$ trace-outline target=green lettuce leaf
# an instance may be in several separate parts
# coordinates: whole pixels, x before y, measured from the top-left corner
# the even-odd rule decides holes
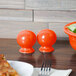
[[[76,33],[76,24],[72,24],[72,25],[66,27],[71,31],[71,32]]]

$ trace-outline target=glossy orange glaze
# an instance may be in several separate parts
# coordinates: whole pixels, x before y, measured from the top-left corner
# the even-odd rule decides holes
[[[57,38],[55,32],[49,29],[43,29],[45,30],[41,30],[37,35],[37,39],[38,43],[42,46],[39,48],[40,52],[50,52],[54,51],[54,48],[52,46],[56,41]]]
[[[22,47],[19,51],[19,52],[24,53],[33,53],[34,51],[35,50],[31,47],[35,44],[36,40],[36,36],[32,31],[26,30],[24,30],[20,32],[17,36],[17,43]]]
[[[66,26],[70,26],[72,24],[76,24],[76,22],[71,22],[73,23],[70,23],[64,26],[64,31],[67,35],[68,33],[69,39],[70,44],[74,50],[76,50],[76,33],[71,32]]]

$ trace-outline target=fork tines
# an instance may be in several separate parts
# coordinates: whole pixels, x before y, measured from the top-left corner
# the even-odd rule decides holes
[[[43,61],[41,69],[41,74],[45,76],[48,76],[51,70],[51,60],[47,61]]]

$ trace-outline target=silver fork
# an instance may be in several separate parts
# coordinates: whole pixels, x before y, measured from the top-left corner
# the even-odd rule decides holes
[[[38,76],[50,76],[51,70],[51,61],[48,61],[44,60],[44,62],[42,64],[41,70]]]

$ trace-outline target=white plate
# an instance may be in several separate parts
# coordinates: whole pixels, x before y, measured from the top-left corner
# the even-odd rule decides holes
[[[9,64],[18,72],[20,76],[32,76],[33,70],[33,66],[30,64],[24,62],[16,61],[8,60]]]

